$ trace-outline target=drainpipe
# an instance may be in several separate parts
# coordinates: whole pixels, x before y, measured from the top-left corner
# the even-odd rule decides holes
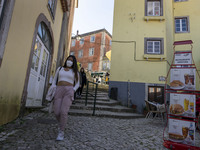
[[[130,80],[128,80],[128,91],[127,89],[128,95],[128,103],[127,104],[129,108],[131,102],[130,91]]]

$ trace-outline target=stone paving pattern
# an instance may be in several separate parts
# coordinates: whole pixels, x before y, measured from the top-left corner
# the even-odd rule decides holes
[[[159,119],[151,120],[153,119],[146,119],[142,118],[138,119],[121,119],[107,118],[88,116],[90,117],[73,116],[69,116],[68,121],[65,132],[65,137],[64,141],[59,142],[55,140],[57,135],[57,123],[53,114],[50,114],[39,111],[36,111],[29,114],[25,117],[21,119],[18,119],[13,122],[6,125],[0,128],[0,150],[150,150],[163,150],[167,149],[163,147],[163,131],[165,124]]]

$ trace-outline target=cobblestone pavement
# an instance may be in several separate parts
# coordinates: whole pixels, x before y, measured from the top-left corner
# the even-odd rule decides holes
[[[42,112],[39,111],[31,113],[22,119],[19,119],[0,128],[0,149],[3,150],[45,150],[98,150],[147,150],[151,149],[159,150],[163,150],[167,149],[163,147],[163,141],[162,134],[163,136],[164,123],[160,120],[133,119],[116,119],[106,118],[90,117],[68,116],[68,123],[65,132],[65,137],[64,141],[55,141],[57,134],[57,123],[55,119],[53,114],[49,114]]]

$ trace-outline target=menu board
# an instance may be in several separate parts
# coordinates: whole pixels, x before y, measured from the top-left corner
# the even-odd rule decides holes
[[[196,70],[194,68],[184,69],[173,69],[175,68],[171,69],[170,87],[171,89],[175,89],[180,90],[178,89],[189,90],[195,90],[196,85],[195,87],[196,79],[195,81],[196,75]]]
[[[192,53],[176,53],[175,56],[175,62],[176,66],[178,64],[182,65],[180,64],[192,64]]]
[[[194,145],[195,143],[195,122],[190,121],[186,121],[174,119],[171,119],[170,117],[169,122],[169,130],[168,134],[169,136],[169,140],[180,143],[183,143],[189,145]]]
[[[170,93],[170,108],[169,110],[170,114],[183,116],[188,117],[194,117],[195,119],[196,115],[196,97],[195,95],[187,94],[178,94]]]

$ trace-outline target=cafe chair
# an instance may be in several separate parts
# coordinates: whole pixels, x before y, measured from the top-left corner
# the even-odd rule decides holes
[[[148,118],[152,118],[152,119],[156,117],[160,117],[158,116],[160,115],[163,122],[164,117],[164,113],[166,113],[165,106],[165,104],[160,104],[152,102],[145,100],[146,106],[148,112],[145,118],[148,119]]]

